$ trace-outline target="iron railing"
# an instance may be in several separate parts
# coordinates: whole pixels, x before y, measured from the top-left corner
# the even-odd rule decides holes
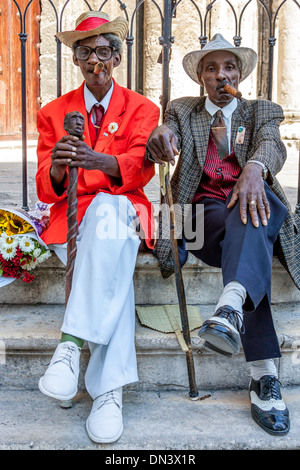
[[[172,23],[178,12],[179,5],[184,1],[189,1],[192,7],[196,9],[199,19],[199,44],[201,48],[207,43],[210,15],[218,0],[214,0],[204,7],[199,6],[200,0],[163,0],[163,8],[154,0],[148,0],[158,12],[161,24],[161,34],[158,40],[162,48],[162,74],[161,81],[162,97],[161,104],[164,111],[170,96],[170,79],[169,66],[171,49],[175,39],[172,33]],[[27,112],[26,79],[26,44],[28,36],[26,29],[26,24],[28,12],[31,5],[38,0],[29,0],[22,12],[19,0],[7,0],[13,3],[19,12],[20,28],[18,35],[20,40],[21,70],[22,131],[22,179],[23,209],[28,210],[27,186]],[[272,93],[274,73],[273,69],[274,63],[274,48],[276,43],[275,30],[276,23],[282,7],[287,1],[293,2],[300,11],[300,3],[296,0],[283,0],[278,2],[277,7],[274,11],[272,2],[256,0],[257,4],[266,15],[268,27],[268,66],[267,89],[267,98],[272,101]],[[137,15],[146,0],[137,1],[134,11],[129,15],[126,4],[120,0],[116,0],[122,13],[129,22],[129,30],[126,38],[127,54],[127,87],[132,89],[134,40],[133,32],[137,16],[141,22],[143,15]],[[229,0],[219,0],[227,3],[232,14],[234,29],[233,41],[235,46],[239,47],[242,42],[242,21],[249,6],[255,0],[247,0],[239,14]],[[61,96],[62,84],[62,56],[61,43],[56,37],[56,52],[57,96]],[[59,13],[55,0],[43,0],[44,3],[48,1],[52,8],[56,23],[56,33],[61,31],[66,8],[71,0],[66,0]],[[296,211],[300,213],[300,170],[299,173],[298,196]],[[93,10],[88,0],[83,0],[86,9]],[[99,4],[99,10],[104,9],[108,0]]]

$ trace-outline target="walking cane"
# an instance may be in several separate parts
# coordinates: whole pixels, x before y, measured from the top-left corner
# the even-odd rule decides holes
[[[72,280],[77,249],[76,246],[76,240],[78,232],[77,211],[77,192],[78,172],[78,168],[70,166],[68,171],[69,179],[67,191],[67,200],[68,204],[67,211],[67,224],[68,228],[67,239],[67,260],[66,273],[65,296],[65,305],[67,306],[68,301],[72,286]],[[64,121],[64,128],[68,133],[70,135],[74,135],[82,139],[84,128],[84,117],[80,112],[75,111],[70,113],[66,114]],[[64,408],[68,408],[72,407],[72,400],[68,400],[66,401],[61,401],[60,407]]]
[[[176,236],[175,215],[173,201],[169,178],[169,163],[167,163],[165,167],[159,167],[161,189],[163,195],[165,195],[169,207],[170,219],[170,233],[175,276],[176,286],[180,312],[183,336],[187,346],[186,357],[190,391],[189,392],[189,397],[193,400],[197,400],[199,395],[196,384],[194,364],[192,348],[191,344],[190,331],[187,311],[185,291],[180,263]]]
[[[65,299],[65,303],[67,306],[68,299],[71,291],[73,274],[76,255],[77,250],[76,245],[76,240],[78,232],[77,213],[77,193],[78,171],[78,167],[69,167],[69,180],[67,193],[68,197],[67,222],[68,226],[67,245],[67,257],[66,280]],[[68,133],[70,135],[75,135],[81,139],[84,131],[84,116],[77,111],[75,111],[70,113],[66,114],[64,122],[64,128]],[[104,67],[103,62],[98,62],[94,68],[94,74],[99,75]]]
[[[67,193],[68,197],[67,222],[68,226],[67,243],[67,256],[66,279],[65,302],[66,306],[67,305],[70,293],[72,286],[72,281],[75,261],[77,249],[76,246],[76,239],[78,230],[77,215],[77,193],[78,171],[78,167],[69,167],[69,181]]]
[[[65,299],[65,304],[67,305],[72,285],[72,280],[76,255],[77,250],[76,245],[76,240],[78,231],[77,214],[77,192],[78,172],[78,168],[76,167],[69,166],[69,179],[67,193],[68,208],[67,209],[67,224],[68,228],[67,241],[67,259],[66,276]],[[77,111],[75,111],[70,113],[66,114],[64,121],[64,128],[68,133],[70,135],[74,135],[82,139],[84,128],[84,116]]]

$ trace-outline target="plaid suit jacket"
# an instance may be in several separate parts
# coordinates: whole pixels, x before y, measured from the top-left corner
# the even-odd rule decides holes
[[[280,137],[279,127],[284,118],[282,109],[279,105],[265,100],[247,100],[242,98],[232,116],[231,139],[236,158],[243,169],[249,159],[258,160],[265,164],[269,170],[268,183],[272,190],[288,209],[288,215],[279,233],[279,243],[278,258],[290,275],[296,285],[300,290],[300,217],[293,212],[282,188],[276,178],[276,174],[281,170],[286,159],[286,149]],[[200,182],[204,165],[209,137],[211,118],[205,107],[205,97],[184,97],[170,102],[166,110],[165,123],[175,134],[178,139],[178,149],[180,153],[177,165],[171,181],[171,185],[174,203],[182,205],[191,203]],[[173,265],[171,241],[163,235],[162,218],[160,218],[159,231],[155,249],[163,278],[169,277],[174,271]],[[239,126],[243,126],[246,130],[243,144],[237,144],[235,140]]]

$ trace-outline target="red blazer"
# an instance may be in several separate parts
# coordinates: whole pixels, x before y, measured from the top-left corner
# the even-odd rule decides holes
[[[102,191],[112,194],[127,196],[136,208],[147,245],[152,249],[153,229],[153,208],[144,193],[143,188],[154,175],[154,164],[144,159],[145,147],[149,134],[158,124],[160,111],[158,107],[142,95],[122,87],[114,81],[114,88],[108,109],[105,114],[99,136],[94,149],[96,151],[113,155],[117,158],[121,174],[121,181],[109,176],[98,170],[86,170],[79,168],[78,175],[78,224],[82,219],[85,212],[95,195]],[[41,235],[46,244],[67,242],[67,197],[66,190],[60,197],[55,193],[52,186],[50,177],[51,159],[51,152],[57,142],[66,134],[63,123],[65,114],[77,110],[85,116],[85,142],[91,146],[88,124],[87,112],[85,106],[83,91],[84,82],[79,88],[68,93],[47,104],[37,114],[37,125],[39,136],[37,149],[38,163],[38,170],[36,176],[37,193],[40,200],[46,203],[52,204],[49,225],[48,229]],[[110,123],[116,123],[118,127],[117,132],[111,133],[108,129]],[[68,177],[65,183],[67,189]]]

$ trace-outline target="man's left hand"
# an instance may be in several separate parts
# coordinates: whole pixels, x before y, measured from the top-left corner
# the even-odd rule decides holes
[[[69,166],[74,167],[78,167],[82,168],[86,170],[99,170],[111,176],[119,178],[120,176],[120,172],[117,160],[114,156],[97,152],[95,151],[84,142],[81,140],[79,140],[73,144],[75,149],[74,155],[69,161]]]
[[[245,166],[233,190],[233,194],[227,208],[232,209],[239,199],[240,205],[240,212],[242,223],[247,224],[248,207],[249,205],[249,211],[252,222],[255,227],[259,227],[259,216],[263,225],[267,226],[267,221],[270,217],[270,206],[264,188],[264,182],[262,176],[262,171],[260,166],[254,163]]]
[[[75,149],[74,155],[70,161],[69,160],[69,165],[78,167],[89,170],[99,169],[99,160],[98,153],[96,152],[84,142],[82,140],[78,140],[74,145],[74,151]]]

